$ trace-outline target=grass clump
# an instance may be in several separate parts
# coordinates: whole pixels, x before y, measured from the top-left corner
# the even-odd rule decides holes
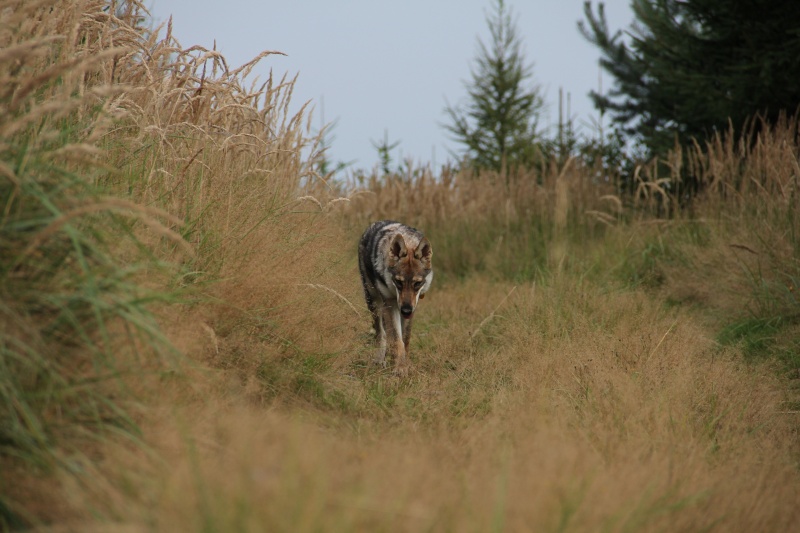
[[[181,223],[163,210],[107,195],[98,183],[109,172],[98,144],[113,122],[119,89],[109,82],[106,68],[124,48],[108,48],[97,42],[100,34],[111,40],[121,29],[109,16],[86,19],[87,2],[62,4],[2,2],[0,30],[0,203],[0,462],[16,474],[10,485],[4,482],[0,496],[0,523],[4,529],[28,523],[27,502],[19,500],[36,486],[36,477],[64,471],[81,478],[93,450],[110,436],[137,440],[142,436],[130,409],[128,379],[159,367],[170,348],[147,305],[171,299],[168,291],[146,286],[145,271],[153,280],[166,271],[132,230],[136,225],[151,228],[160,236],[181,242],[171,227]],[[47,515],[47,499],[40,504]]]

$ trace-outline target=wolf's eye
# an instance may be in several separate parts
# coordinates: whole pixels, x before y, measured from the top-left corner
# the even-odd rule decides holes
[[[420,281],[415,281],[413,285],[414,290],[417,291],[421,289],[424,284],[424,282]]]
[[[403,284],[403,280],[397,279],[395,279],[394,282],[397,287],[398,288],[402,288]]]

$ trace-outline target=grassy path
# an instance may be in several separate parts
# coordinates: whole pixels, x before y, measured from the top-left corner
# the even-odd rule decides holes
[[[143,514],[162,531],[180,524],[194,530],[251,531],[440,531],[622,531],[663,530],[778,531],[790,529],[799,517],[796,422],[784,407],[785,395],[772,367],[744,364],[735,349],[719,347],[691,313],[670,307],[641,292],[609,290],[564,278],[547,285],[511,285],[478,279],[437,288],[420,309],[412,356],[417,371],[405,382],[364,366],[370,350],[356,328],[325,357],[328,342],[321,340],[318,353],[284,353],[265,365],[263,348],[234,343],[242,359],[261,358],[262,371],[249,379],[232,379],[230,372],[195,382],[195,393],[182,392],[148,432],[172,468],[156,471],[145,485],[157,494],[158,507],[139,509],[129,518],[138,523]]]

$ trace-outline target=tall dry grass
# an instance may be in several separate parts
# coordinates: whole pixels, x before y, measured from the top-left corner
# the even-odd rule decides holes
[[[329,297],[326,291],[303,284],[318,267],[307,244],[323,234],[315,223],[320,212],[302,200],[301,182],[313,183],[315,140],[307,135],[306,109],[293,113],[288,109],[294,80],[269,78],[261,83],[246,78],[255,63],[272,54],[265,51],[248,64],[232,70],[217,51],[180,47],[169,31],[150,31],[146,10],[136,1],[2,2],[0,96],[2,273],[0,321],[2,448],[3,481],[0,485],[0,522],[5,528],[63,519],[73,512],[64,495],[105,486],[95,465],[104,448],[125,439],[143,446],[143,396],[157,394],[166,376],[183,376],[183,359],[164,357],[183,347],[182,333],[197,326],[201,332],[198,361],[224,350],[227,335],[253,334],[282,339],[281,321],[305,320],[304,314],[289,310],[298,292],[308,302]],[[197,304],[176,308],[177,300]]]
[[[458,171],[444,167],[439,175],[434,176],[428,168],[410,169],[406,175],[362,175],[351,181],[347,190],[352,198],[344,213],[346,227],[354,233],[371,221],[394,217],[424,229],[437,243],[437,265],[448,276],[463,278],[476,271],[505,279],[530,280],[551,270],[568,258],[564,250],[567,241],[577,243],[598,238],[607,226],[614,224],[623,212],[614,178],[599,176],[576,159],[571,159],[561,166],[554,162],[546,167],[509,176],[487,173],[476,176],[469,170]],[[551,248],[548,243],[554,240],[562,244]]]
[[[169,348],[145,302],[170,299],[169,291],[151,289],[141,282],[146,272],[155,279],[169,274],[147,254],[144,241],[131,234],[130,227],[140,225],[174,244],[182,241],[172,228],[181,221],[163,210],[109,194],[97,182],[109,171],[101,145],[118,113],[115,101],[124,90],[113,82],[110,67],[125,48],[113,44],[122,39],[127,29],[104,11],[104,2],[5,2],[0,3],[0,278],[0,462],[4,471],[0,485],[0,528],[17,528],[54,509],[63,509],[52,491],[36,492],[59,474],[85,479],[84,471],[105,439],[140,439],[126,379],[166,365]]]
[[[651,190],[679,181],[687,175],[695,179],[699,193],[690,199],[661,194],[659,199],[680,211],[673,219],[659,224],[645,239],[648,256],[631,270],[647,271],[662,289],[665,297],[675,302],[701,306],[712,312],[721,343],[742,343],[746,354],[761,357],[773,355],[784,361],[790,374],[796,375],[800,366],[800,339],[798,325],[800,306],[796,290],[800,275],[800,228],[797,213],[800,206],[797,189],[800,172],[800,142],[797,118],[782,117],[777,124],[766,124],[755,119],[749,134],[734,143],[734,132],[720,133],[701,145],[672,154],[669,163],[672,172],[659,186],[652,171],[644,181]]]
[[[797,209],[800,205],[800,135],[797,117],[790,119],[784,116],[774,125],[761,123],[756,132],[745,137],[735,146],[731,140],[733,135],[718,135],[705,146],[706,158],[698,157],[698,150],[693,154],[692,165],[708,192],[701,198],[701,209],[716,219],[717,231],[730,233],[729,247],[745,257],[741,262],[760,292],[755,298],[758,312],[794,316],[800,311],[800,303],[794,290],[800,280],[800,220]]]
[[[46,80],[18,115],[31,124],[43,116],[61,119],[59,131],[88,136],[85,145],[103,158],[75,176],[89,198],[44,217],[14,246],[28,266],[60,279],[73,268],[44,244],[75,241],[78,231],[104,231],[105,252],[118,258],[149,320],[151,338],[167,339],[180,355],[169,365],[161,364],[141,336],[133,338],[138,360],[115,342],[112,360],[131,371],[115,381],[123,386],[95,390],[97,402],[127,408],[128,439],[106,431],[80,460],[36,478],[19,457],[3,456],[3,526],[37,525],[47,529],[124,531],[490,530],[617,531],[660,530],[783,531],[798,521],[797,395],[789,375],[778,373],[773,359],[747,361],[742,336],[717,336],[767,283],[758,264],[734,254],[766,255],[763,232],[785,272],[791,272],[795,241],[781,221],[790,218],[792,148],[764,132],[761,148],[694,153],[693,169],[716,169],[720,179],[695,201],[693,213],[665,208],[684,157],[671,161],[674,174],[658,177],[655,166],[641,168],[638,196],[624,198],[612,180],[574,160],[512,178],[444,171],[331,183],[315,173],[317,140],[308,134],[309,108],[291,112],[293,79],[273,77],[256,84],[248,76],[254,63],[231,69],[220,51],[181,46],[166,28],[150,31],[141,4],[95,2],[33,5],[9,2],[16,26],[34,25],[27,38],[74,45],[49,47],[43,78],[34,67],[20,75]],[[436,282],[417,313],[410,352],[416,371],[404,382],[367,365],[371,350],[355,259],[357,237],[370,221],[393,217],[422,228],[433,242]],[[64,104],[63,76],[74,80],[64,91],[83,103],[63,117],[41,104],[54,89],[53,110]],[[88,347],[69,345],[86,369],[102,335],[85,327]],[[796,352],[788,317],[767,344]],[[97,60],[83,75],[65,67],[85,46]],[[133,314],[108,319],[106,331],[116,333],[138,324]],[[742,188],[740,179],[771,179],[777,171],[783,186]],[[741,174],[757,149],[764,150],[759,174]],[[84,417],[60,426],[79,433],[93,427]],[[42,315],[29,306],[28,322],[39,329]],[[778,316],[791,317],[791,300],[782,301]],[[63,154],[42,143],[42,158]],[[17,170],[7,183],[10,198],[15,193]],[[68,405],[59,398],[50,405],[57,414]],[[766,207],[760,211],[747,198],[760,196]],[[47,443],[56,453],[67,445],[61,440]],[[658,219],[660,211],[681,214],[669,220]],[[63,172],[49,179],[60,189]],[[742,229],[739,219],[761,224]],[[53,417],[41,425],[52,432]]]

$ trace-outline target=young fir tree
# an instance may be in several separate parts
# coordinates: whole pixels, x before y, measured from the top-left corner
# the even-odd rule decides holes
[[[486,18],[492,40],[488,46],[478,39],[478,52],[471,70],[471,82],[464,84],[469,94],[466,106],[446,106],[445,111],[451,122],[444,126],[465,149],[465,154],[472,165],[477,168],[498,170],[533,166],[539,157],[537,122],[544,105],[539,86],[532,83],[532,65],[526,63],[515,21],[503,0],[496,0],[492,11]]]
[[[800,2],[772,0],[632,0],[635,19],[624,40],[621,32],[610,34],[601,2],[595,14],[589,1],[584,4],[586,23],[579,23],[582,34],[599,48],[602,54],[601,65],[615,79],[615,86],[607,95],[591,94],[597,108],[610,112],[612,120],[628,135],[645,146],[650,155],[663,154],[677,142],[684,144],[695,138],[699,140],[732,125],[739,135],[751,117],[758,115],[773,123],[782,112],[795,113],[800,102],[800,8]]]

